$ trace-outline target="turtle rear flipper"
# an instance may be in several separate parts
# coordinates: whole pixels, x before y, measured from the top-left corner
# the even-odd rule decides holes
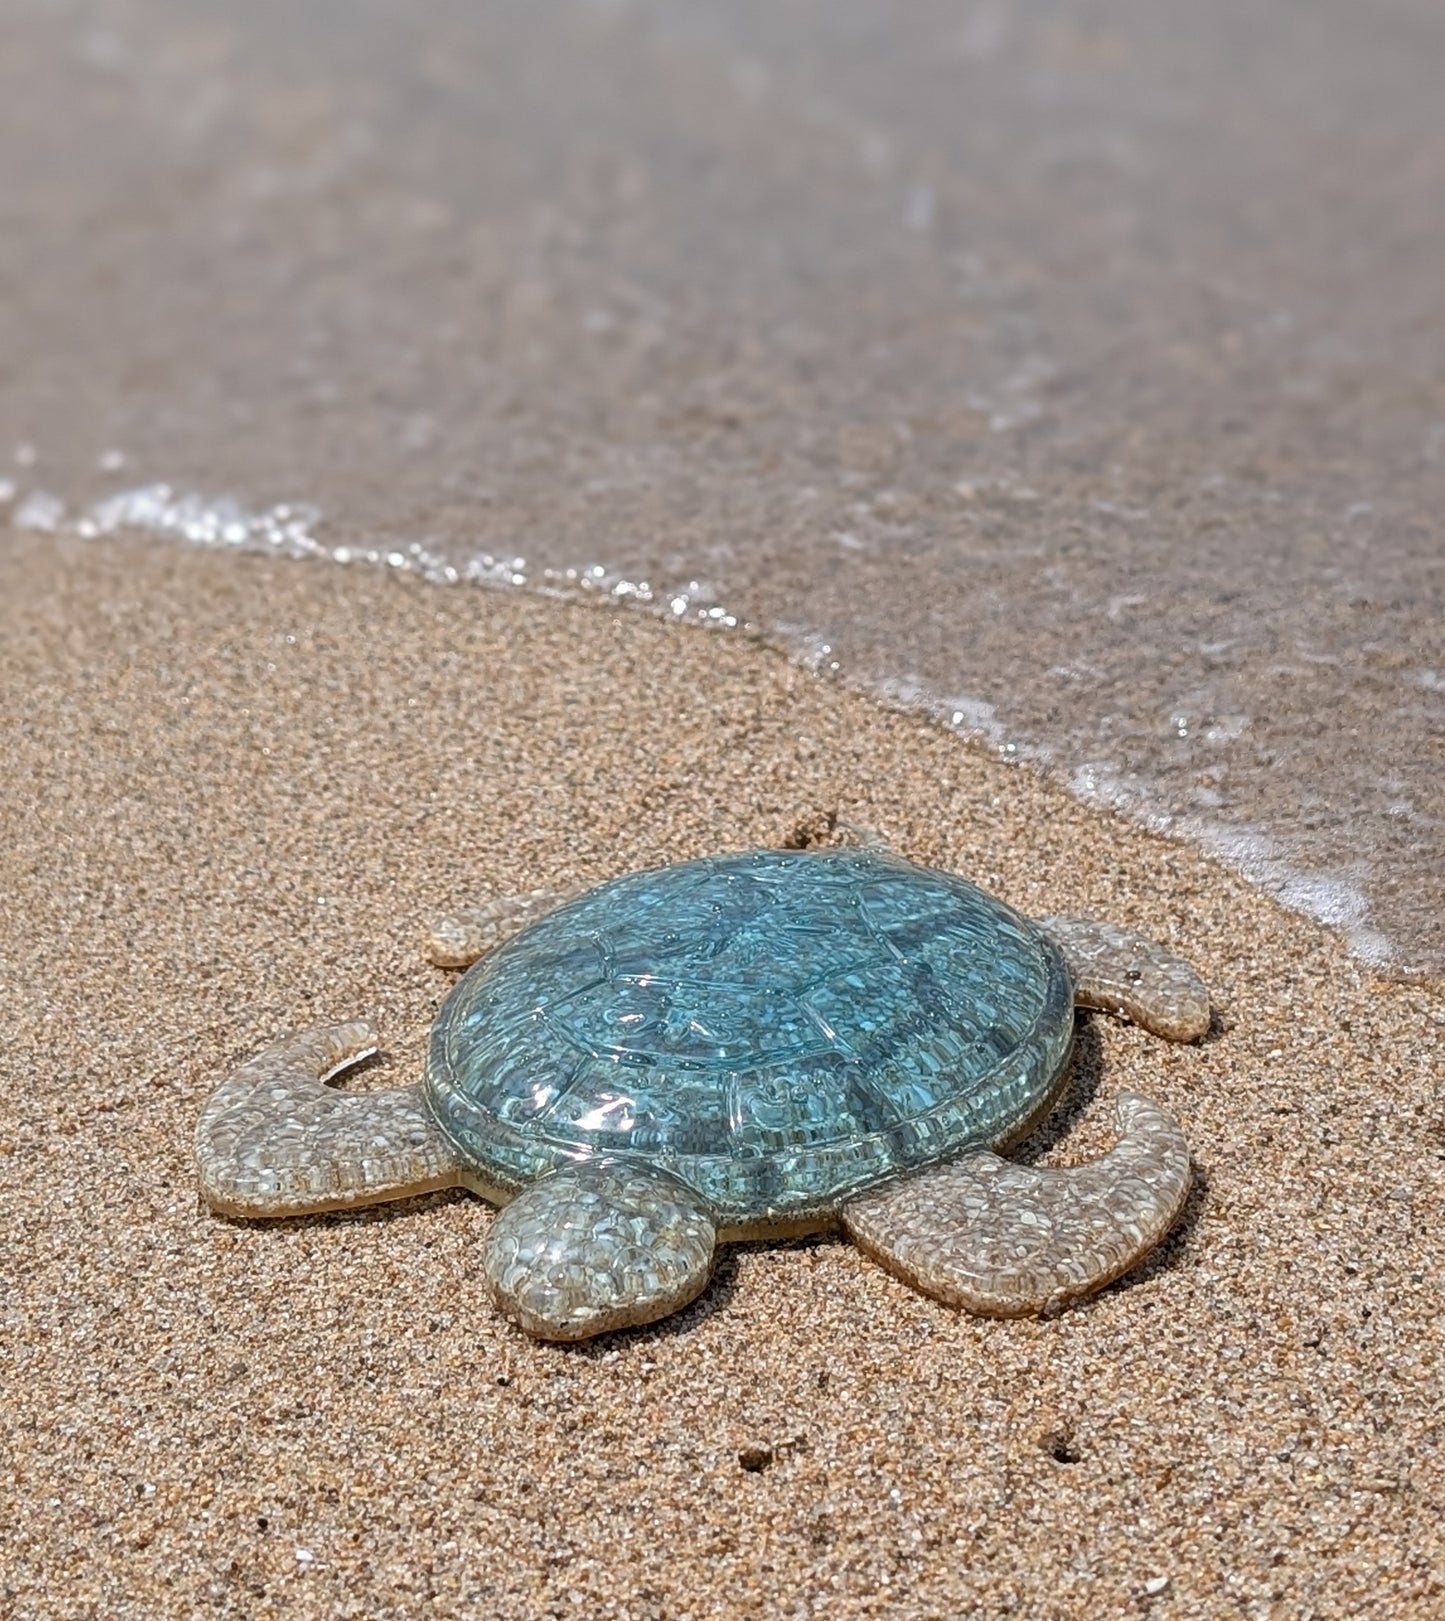
[[[1170,1041],[1190,1043],[1206,1033],[1211,1022],[1209,990],[1192,966],[1162,945],[1128,928],[1087,918],[1048,917],[1039,925],[1063,953],[1073,984],[1078,1006],[1121,1015],[1153,1034]]]
[[[484,1263],[487,1279],[503,1312],[532,1336],[573,1342],[615,1329],[649,1323],[686,1305],[705,1287],[711,1272],[716,1234],[713,1218],[691,1189],[666,1172],[614,1161],[587,1161],[552,1172],[527,1188],[498,1214],[487,1237]]]
[[[554,910],[576,894],[576,890],[538,889],[474,906],[456,908],[447,915],[434,920],[428,930],[425,951],[429,961],[438,967],[466,968],[506,939]]]
[[[375,1029],[364,1020],[312,1028],[282,1040],[228,1075],[210,1096],[197,1126],[196,1153],[202,1196],[218,1214],[247,1217],[284,1217],[375,1203],[456,1186],[463,1168],[432,1118],[419,1086],[363,1093],[342,1093],[325,1084],[333,1075],[377,1051]]]
[[[988,1152],[975,1152],[859,1197],[844,1207],[842,1221],[851,1238],[886,1268],[923,1293],[982,1316],[1015,1317],[1040,1313],[1097,1290],[1124,1273],[1163,1238],[1180,1214],[1191,1182],[1190,1158],[1180,1127],[1169,1113],[1138,1094],[1126,1093],[1119,1100],[1122,1139],[1108,1155],[1075,1169],[1042,1169],[1017,1165]]]

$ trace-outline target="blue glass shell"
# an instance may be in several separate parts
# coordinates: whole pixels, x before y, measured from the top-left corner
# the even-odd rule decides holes
[[[870,850],[760,851],[705,859],[620,877],[582,895],[488,954],[460,979],[440,1012],[430,1043],[425,1084],[440,1126],[486,1184],[512,1192],[558,1165],[600,1153],[664,1166],[700,1193],[725,1229],[749,1229],[830,1212],[851,1194],[888,1176],[1011,1137],[1046,1103],[1067,1060],[1073,1027],[1071,987],[1057,949],[1033,925],[965,880]]]

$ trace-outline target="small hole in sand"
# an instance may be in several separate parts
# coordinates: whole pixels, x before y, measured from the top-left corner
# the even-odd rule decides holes
[[[1050,1431],[1039,1438],[1039,1447],[1057,1463],[1064,1465],[1071,1465],[1081,1461],[1082,1454],[1073,1444],[1071,1437],[1061,1431]]]
[[[834,810],[815,812],[798,821],[782,841],[782,848],[800,850],[832,846],[838,822],[838,811]]]

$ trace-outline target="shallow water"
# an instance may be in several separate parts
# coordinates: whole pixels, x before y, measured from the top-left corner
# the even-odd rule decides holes
[[[527,8],[448,3],[233,7],[214,0],[16,0],[0,14],[0,496],[13,524],[107,535],[135,527],[210,543],[357,559],[483,583],[628,598],[675,616],[756,627],[810,663],[909,703],[1098,799],[1219,851],[1290,901],[1342,927],[1361,956],[1415,971],[1445,969],[1445,634],[1445,277],[1445,115],[1436,85],[1445,15],[1425,0],[1358,8],[1333,0],[1047,4],[599,3]]]

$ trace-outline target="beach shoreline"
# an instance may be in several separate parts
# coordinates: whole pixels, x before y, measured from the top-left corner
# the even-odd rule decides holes
[[[341,592],[327,569],[163,544],[12,535],[0,541],[4,906],[0,950],[8,1003],[0,1129],[5,1327],[0,1343],[0,1598],[17,1616],[266,1615],[932,1616],[940,1613],[1427,1616],[1442,1600],[1441,1259],[1430,1230],[1445,1193],[1438,1082],[1443,989],[1373,976],[1327,931],[1281,908],[1209,857],[1097,811],[914,716],[885,709],[742,638],[701,637],[644,617],[356,571]],[[1192,957],[1214,989],[1219,1029],[1199,1047],[1171,1049],[1107,1018],[1084,1020],[1071,1098],[1035,1150],[1065,1164],[1108,1147],[1112,1097],[1138,1088],[1179,1112],[1195,1150],[1197,1185],[1180,1228],[1147,1265],[1085,1306],[1044,1322],[981,1323],[914,1295],[836,1238],[728,1250],[710,1290],[674,1321],[575,1351],[528,1342],[481,1298],[475,1254],[487,1209],[459,1194],[275,1227],[219,1221],[196,1206],[189,1136],[212,1078],[289,1027],[366,1013],[382,1026],[385,1059],[363,1086],[417,1073],[429,1021],[452,979],[420,957],[422,921],[458,898],[599,879],[636,865],[787,840],[837,814],[877,827],[906,854],[964,872],[1030,914],[1092,910],[1151,932]]]
[[[1445,14],[1429,0],[1395,0],[1381,16],[1344,5],[1100,1],[1078,28],[1028,6],[960,20],[951,6],[653,4],[472,8],[433,0],[335,25],[327,13],[208,0],[22,0],[0,14],[0,521],[115,536],[125,529],[387,560],[541,591],[619,596],[692,618],[753,623],[796,656],[1037,762],[1081,796],[1214,850],[1262,886],[1346,934],[1362,962],[1445,973],[1444,863],[1445,512],[1445,237],[1437,195],[1445,144],[1435,63],[1445,49]]]

